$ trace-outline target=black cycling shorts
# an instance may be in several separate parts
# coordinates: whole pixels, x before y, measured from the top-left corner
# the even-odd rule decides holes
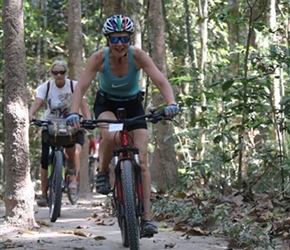
[[[104,112],[109,111],[113,113],[117,116],[117,109],[120,108],[125,108],[126,112],[126,117],[128,118],[132,118],[137,116],[144,115],[145,113],[142,103],[142,99],[138,98],[133,99],[135,100],[121,101],[114,101],[109,99],[104,96],[98,91],[96,97],[94,105],[94,112],[96,119],[98,118],[100,114]],[[147,129],[147,124],[144,117],[144,122],[133,123],[128,126],[126,130],[130,131],[138,129]]]
[[[41,168],[46,170],[48,169],[49,159],[50,146],[48,142],[46,142],[42,141],[42,146],[41,163]],[[80,144],[82,147],[84,143],[84,130],[79,130],[77,133],[77,139],[76,143]],[[74,146],[74,143],[73,145],[67,146],[64,147],[69,148],[70,148]]]

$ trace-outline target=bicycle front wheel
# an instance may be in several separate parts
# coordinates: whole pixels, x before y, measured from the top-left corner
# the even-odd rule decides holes
[[[126,160],[120,163],[122,164],[121,169],[122,169],[121,174],[123,196],[125,205],[125,216],[121,222],[121,229],[123,245],[126,247],[130,247],[131,250],[139,250],[140,248],[139,244],[140,238],[140,230],[138,217],[136,213],[136,200],[135,177],[133,169],[134,166],[130,160]]]
[[[62,179],[63,159],[63,154],[62,152],[58,150],[54,152],[54,155],[52,163],[52,171],[50,179],[49,198],[49,214],[50,220],[51,222],[55,222],[60,215],[61,210],[62,194],[62,185],[63,177]]]

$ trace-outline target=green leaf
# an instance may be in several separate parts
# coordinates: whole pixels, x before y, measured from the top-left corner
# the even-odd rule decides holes
[[[266,27],[264,23],[256,23],[253,25],[254,29],[255,29],[259,31],[263,31]]]
[[[213,139],[214,143],[219,143],[222,139],[222,137],[223,136],[219,135],[217,136]]]
[[[285,97],[280,101],[280,105],[286,105],[289,101],[290,103],[290,97]]]
[[[285,116],[289,116],[290,114],[290,105],[289,104],[285,106],[284,110],[284,114]]]
[[[224,136],[226,136],[229,142],[233,144],[234,145],[236,145],[236,141],[234,139],[231,135],[232,134],[226,133],[228,132],[223,132]]]
[[[234,81],[235,80],[230,79],[232,80],[229,80],[223,83],[222,88],[223,91],[226,91],[227,90],[233,85]]]

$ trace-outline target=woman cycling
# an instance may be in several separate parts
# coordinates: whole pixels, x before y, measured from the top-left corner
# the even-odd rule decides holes
[[[79,78],[79,83],[73,95],[71,110],[72,114],[67,117],[67,123],[79,128],[79,116],[77,115],[81,102],[82,98],[97,73],[99,82],[99,90],[96,97],[94,105],[94,111],[96,119],[116,119],[116,112],[119,107],[125,108],[127,113],[127,117],[134,117],[145,113],[142,103],[141,89],[139,84],[140,70],[143,69],[162,94],[167,104],[165,111],[166,115],[171,116],[177,115],[180,108],[176,105],[173,91],[168,81],[164,76],[157,68],[151,58],[141,49],[131,45],[131,37],[134,31],[134,25],[132,21],[128,16],[119,15],[115,15],[108,18],[103,25],[103,33],[107,40],[107,47],[101,49],[95,52],[91,55],[84,71]],[[151,222],[150,205],[151,181],[150,173],[147,167],[147,156],[148,134],[146,121],[132,125],[129,130],[134,141],[134,145],[139,148],[140,156],[140,163],[142,170],[142,174],[144,201],[144,215],[141,222],[141,227],[143,238],[158,233],[157,227]],[[96,182],[97,191],[102,194],[108,194],[110,191],[109,176],[109,164],[112,157],[112,150],[115,148],[114,135],[105,129],[101,129],[102,139],[99,150],[100,162]]]
[[[36,113],[45,101],[47,105],[47,108],[44,113],[43,118],[54,122],[64,122],[66,117],[70,112],[71,99],[77,82],[71,80],[66,77],[67,67],[63,61],[57,60],[50,66],[50,71],[52,79],[41,84],[37,89],[36,97],[29,110],[29,121],[32,122]],[[41,182],[42,196],[37,202],[38,206],[44,207],[47,206],[47,192],[48,188],[47,181],[47,174],[49,154],[49,144],[42,141],[41,170]],[[84,135],[78,136],[78,140],[75,145],[66,148],[66,153],[68,156],[70,163],[75,164],[76,174],[69,187],[71,189],[77,189],[76,177],[80,169],[80,158],[79,158],[84,142]],[[80,107],[83,114],[87,119],[90,119],[90,113],[87,105],[84,99],[82,99]]]

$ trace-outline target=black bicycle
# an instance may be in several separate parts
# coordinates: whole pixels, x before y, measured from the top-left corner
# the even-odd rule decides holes
[[[141,236],[141,217],[144,213],[142,181],[141,174],[141,168],[139,164],[139,149],[129,144],[129,136],[127,128],[129,124],[144,122],[144,121],[155,123],[162,120],[171,120],[171,118],[165,116],[163,111],[161,114],[154,109],[150,109],[150,114],[148,114],[132,118],[126,118],[126,113],[125,109],[121,108],[117,110],[118,120],[108,120],[104,119],[100,120],[85,120],[81,122],[81,127],[87,129],[104,128],[108,128],[112,131],[118,131],[121,139],[121,145],[116,145],[117,148],[113,150],[114,162],[114,168],[115,178],[114,185],[112,189],[113,197],[113,205],[121,232],[123,246],[128,247],[132,250],[136,250],[140,249],[139,243]]]
[[[42,139],[50,144],[51,151],[49,155],[48,178],[48,196],[49,216],[51,222],[55,222],[61,214],[62,196],[62,192],[67,193],[69,201],[73,204],[77,202],[79,195],[79,181],[75,190],[70,190],[69,186],[75,173],[74,167],[66,162],[64,151],[64,144],[73,143],[74,138],[72,137],[76,135],[67,136],[72,139],[65,138],[70,141],[66,142],[59,139],[59,135],[49,133],[49,126],[59,126],[49,121],[35,119],[31,124],[44,128],[42,132]],[[64,127],[63,132],[64,134]]]

